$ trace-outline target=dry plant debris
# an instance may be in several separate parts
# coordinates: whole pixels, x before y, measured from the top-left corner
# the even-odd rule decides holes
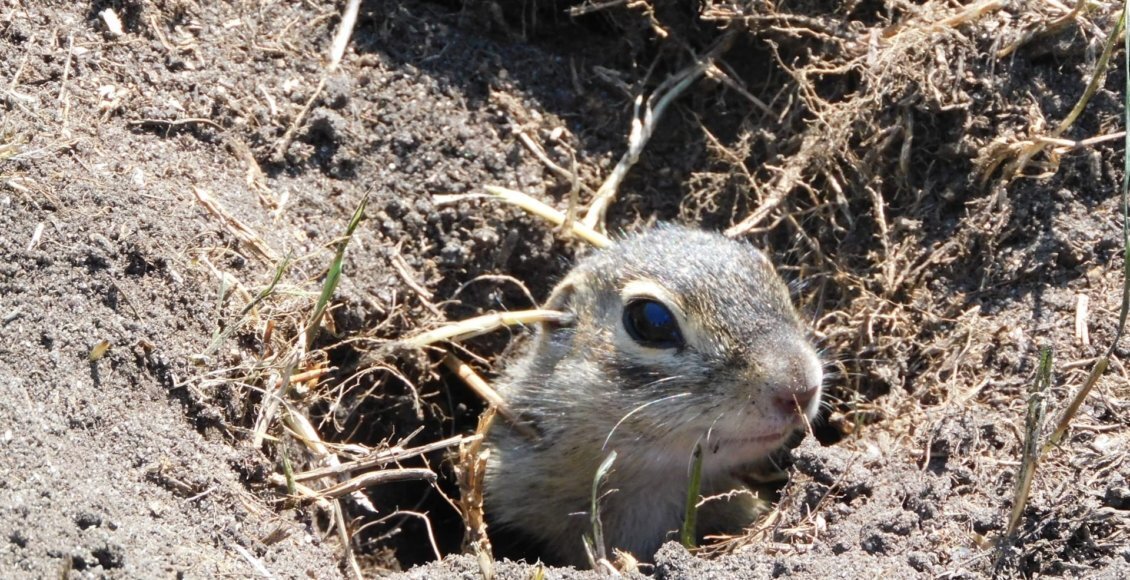
[[[702,18],[723,28],[707,56],[675,70],[647,99],[637,92],[626,153],[600,186],[580,180],[576,156],[557,161],[524,129],[515,138],[549,173],[569,184],[568,209],[560,212],[529,195],[507,187],[485,186],[484,190],[600,247],[611,242],[601,234],[609,207],[658,125],[654,120],[696,79],[709,78],[745,97],[749,117],[738,140],[718,138],[702,119],[700,128],[719,171],[751,192],[727,218],[727,234],[775,241],[790,236],[791,271],[810,286],[805,295],[820,338],[841,372],[830,426],[842,437],[861,439],[874,429],[905,430],[910,439],[928,441],[917,462],[924,467],[935,463],[931,431],[944,428],[958,409],[986,404],[1005,414],[1017,408],[985,397],[986,387],[1020,390],[1026,377],[992,378],[978,369],[1002,335],[978,326],[976,298],[994,288],[994,260],[1012,220],[1009,189],[1028,163],[1045,153],[1044,180],[1060,171],[1062,157],[1111,141],[1117,132],[1076,140],[1062,138],[1102,82],[1111,43],[1096,64],[1090,85],[1078,108],[1048,132],[1044,115],[1031,106],[1031,138],[998,148],[980,135],[961,135],[958,125],[937,133],[938,117],[970,118],[989,89],[952,64],[977,63],[982,30],[1008,30],[1007,3],[989,0],[958,7],[932,2],[905,13],[897,25],[878,21],[869,30],[825,16],[780,13],[765,4],[710,3]],[[940,206],[925,176],[943,176],[941,161],[927,156],[926,147],[967,148],[978,139],[984,153],[967,161],[968,179],[960,187],[983,188],[944,228],[925,219]],[[728,48],[741,33],[763,41],[774,59],[776,96],[767,99],[736,79]],[[822,514],[836,499],[836,484],[798,521],[789,522],[778,510],[756,534],[722,543],[723,551],[749,548],[772,534],[816,543],[827,525]],[[975,248],[980,248],[981,279],[963,292],[932,299],[925,289],[959,270]],[[449,325],[411,337],[406,344],[465,339],[497,327],[503,315],[489,315],[476,322]],[[1079,13],[1056,14],[1054,8],[1034,19],[1022,37],[1012,38],[1008,54],[1017,54],[1042,37],[1062,30]],[[683,32],[645,1],[620,6],[645,19],[664,41],[682,42]],[[573,221],[578,191],[592,196],[583,221]],[[464,506],[473,535],[482,541],[481,515]],[[584,5],[577,14],[615,9],[620,3]],[[756,155],[771,135],[774,154],[761,161]],[[475,457],[463,455],[464,474],[474,474]],[[452,370],[467,367],[449,354],[444,360]],[[505,402],[485,396],[505,416]],[[706,199],[714,193],[691,191],[692,198]],[[865,251],[854,256],[841,253],[848,247]],[[461,203],[471,198],[453,196],[445,203]],[[428,304],[433,295],[414,288]],[[992,152],[1008,150],[1014,161]],[[851,84],[856,90],[827,90]],[[474,486],[463,488],[474,498]]]
[[[463,571],[527,578],[547,572],[490,559],[475,489],[478,399],[443,364],[451,353],[488,376],[510,329],[422,350],[400,347],[453,321],[532,308],[581,244],[606,245],[621,231],[673,219],[724,230],[773,250],[808,313],[833,370],[831,415],[812,429],[828,446],[802,445],[776,508],[746,536],[703,547],[704,560],[670,549],[654,563],[656,576],[760,575],[1125,576],[1130,506],[1130,389],[1116,327],[1123,264],[1115,186],[1124,174],[1122,121],[1125,49],[1118,39],[1120,5],[1110,2],[844,1],[571,2],[572,20],[556,2],[465,2],[457,12],[440,3],[210,3],[117,1],[92,11],[62,3],[10,3],[0,7],[0,107],[0,252],[9,257],[0,268],[0,372],[7,381],[0,409],[36,409],[4,416],[9,498],[23,498],[44,525],[30,526],[17,510],[0,509],[0,523],[12,531],[0,563],[44,576],[169,563],[192,575],[284,574],[327,559],[318,544],[327,537],[339,559],[314,575],[357,574],[456,553],[465,529],[478,555],[411,572],[422,578]],[[1058,363],[1045,393],[1051,420],[1080,392],[1069,425],[1042,454],[1011,545],[994,554],[993,542],[1006,532],[1025,439],[1026,395],[1044,345],[1055,347]],[[318,304],[343,225],[368,190],[371,198],[333,297]],[[690,80],[657,120],[664,79]],[[93,455],[81,488],[60,475]],[[246,542],[200,523],[234,519]],[[267,508],[265,497],[313,525],[305,528]],[[510,207],[535,207],[566,236]],[[582,211],[612,177],[601,208]],[[97,517],[73,517],[88,505],[106,506]],[[290,530],[277,542],[262,520]],[[50,503],[35,503],[44,484],[55,492]],[[462,448],[458,485],[449,459]],[[357,365],[370,352],[380,364]]]

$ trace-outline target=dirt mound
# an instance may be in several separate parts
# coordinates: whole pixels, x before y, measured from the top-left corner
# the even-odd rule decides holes
[[[1019,530],[1005,548],[993,547],[1006,532],[1040,348],[1052,347],[1055,362],[1043,438],[1115,336],[1123,287],[1118,186],[1123,177],[1123,49],[1103,50],[1119,14],[1111,4],[1017,6],[1004,2],[675,2],[365,2],[340,67],[328,61],[344,8],[330,3],[116,1],[11,3],[0,8],[2,107],[0,137],[0,465],[0,569],[21,576],[271,575],[328,577],[411,567],[415,578],[478,573],[485,561],[459,553],[464,529],[451,453],[473,431],[484,404],[444,366],[438,351],[397,348],[399,340],[459,319],[535,306],[587,244],[483,193],[488,184],[519,190],[564,211],[574,191],[584,209],[628,150],[635,111],[664,109],[602,220],[613,235],[668,219],[724,231],[769,249],[791,283],[831,366],[833,403],[812,437],[796,450],[777,510],[746,536],[721,540],[699,558],[670,543],[647,570],[662,578],[788,575],[1126,576],[1130,522],[1130,393],[1120,347],[1062,443],[1044,454]],[[452,348],[489,378],[512,336],[500,331]],[[344,246],[343,275],[320,316],[318,300]],[[530,566],[499,562],[500,577],[529,577]],[[365,492],[331,487],[351,478],[371,476]],[[342,237],[364,198],[364,221]],[[672,79],[688,82],[662,107]]]

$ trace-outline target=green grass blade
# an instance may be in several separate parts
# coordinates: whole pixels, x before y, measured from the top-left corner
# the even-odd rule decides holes
[[[1124,173],[1121,188],[1123,256],[1123,279],[1122,298],[1118,323],[1114,336],[1105,353],[1097,359],[1086,382],[1062,414],[1053,433],[1044,449],[1045,452],[1061,442],[1073,418],[1109,364],[1109,360],[1124,332],[1130,305],[1130,130],[1125,135],[1124,150]],[[1130,58],[1124,58],[1124,72],[1126,76],[1123,105],[1124,127],[1130,128]],[[1112,38],[1117,38],[1118,32],[1124,27],[1130,7],[1130,0],[1124,2],[1122,13]],[[1130,35],[1123,35],[1124,45],[1124,55],[1130,54]]]
[[[248,313],[257,305],[272,294],[281,278],[292,260],[292,255],[288,254],[275,270],[273,277],[269,285],[265,288],[243,308],[234,322],[230,324],[221,332],[217,329],[204,355],[209,356],[213,355],[232,333],[241,326]],[[226,293],[226,289],[221,286],[221,297]]]
[[[316,337],[322,317],[328,304],[334,293],[339,282],[346,248],[361,220],[367,203],[367,194],[361,201],[352,216],[343,237],[338,240],[336,252],[323,285],[322,291],[315,308],[306,328],[306,348],[309,349]]]
[[[284,447],[281,454],[286,484],[287,492],[292,497],[297,494],[297,488],[295,480],[293,468],[286,451]]]
[[[1123,292],[1119,318],[1119,323],[1113,340],[1107,351],[1107,356],[1112,354],[1124,331],[1130,306],[1130,131],[1127,130],[1124,143],[1124,171],[1122,187],[1123,247],[1124,258],[1123,267]],[[1130,35],[1124,35],[1124,75],[1126,75],[1126,85],[1124,91],[1124,127],[1130,129],[1130,57]],[[1125,21],[1130,10],[1130,1],[1126,1],[1124,7],[1121,23]]]
[[[697,444],[693,453],[691,471],[687,494],[684,520],[681,532],[681,544],[688,549],[696,548],[697,514],[697,508],[700,495],[703,456],[701,444]]]
[[[1020,521],[1025,508],[1040,455],[1039,437],[1044,415],[1044,394],[1051,382],[1052,362],[1052,352],[1050,348],[1044,347],[1041,352],[1037,376],[1030,389],[1025,424],[1025,437],[1021,463],[1017,478],[1017,483],[1014,493],[1013,504],[1006,535],[1012,537]]]
[[[1124,11],[1104,44],[1103,50],[1096,64],[1095,72],[1085,89],[1083,94],[1068,115],[1061,122],[1053,134],[1058,137],[1064,133],[1079,117],[1106,77],[1106,71],[1117,40],[1125,25],[1126,15]]]
[[[293,254],[289,252],[276,269],[270,283],[252,300],[241,310],[240,317],[246,316],[251,310],[263,300],[270,296],[273,292],[293,258]]]
[[[583,538],[587,549],[591,565],[595,570],[598,561],[607,559],[606,549],[604,540],[603,527],[600,515],[600,487],[604,482],[617,456],[616,451],[611,451],[598,467],[593,479],[591,495],[590,520],[592,531],[592,536]]]

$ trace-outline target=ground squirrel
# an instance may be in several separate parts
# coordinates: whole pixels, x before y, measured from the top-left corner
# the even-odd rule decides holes
[[[489,454],[485,483],[485,509],[492,523],[545,545],[544,556],[557,563],[588,565],[581,536],[592,534],[589,513],[594,475],[600,463],[614,449],[618,455],[603,486],[600,513],[608,554],[616,547],[646,560],[682,526],[693,450],[702,444],[702,496],[728,494],[725,499],[703,504],[698,517],[700,532],[736,532],[753,522],[764,502],[752,497],[742,476],[750,466],[765,459],[816,414],[821,399],[822,365],[790,300],[789,292],[766,256],[751,245],[711,233],[669,225],[627,238],[580,261],[554,290],[546,307],[571,313],[575,319],[568,325],[543,325],[502,376],[499,389],[514,414],[539,432],[536,442],[507,422],[497,420],[486,437]]]

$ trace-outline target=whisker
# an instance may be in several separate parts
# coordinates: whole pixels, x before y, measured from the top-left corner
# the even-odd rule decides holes
[[[651,382],[645,384],[639,387],[635,387],[635,389],[644,389],[656,386],[663,383],[675,380],[685,379],[685,375],[674,375],[672,376],[664,377]]]
[[[725,411],[721,412],[718,415],[712,422],[706,433],[706,441],[709,443],[711,439],[714,429],[716,425],[725,415]]]
[[[607,436],[602,446],[602,451],[606,450],[608,444],[615,432],[623,422],[636,413],[650,406],[681,397],[690,396],[688,391],[683,393],[679,393],[648,402],[638,406],[631,410],[620,419],[616,423]]]

